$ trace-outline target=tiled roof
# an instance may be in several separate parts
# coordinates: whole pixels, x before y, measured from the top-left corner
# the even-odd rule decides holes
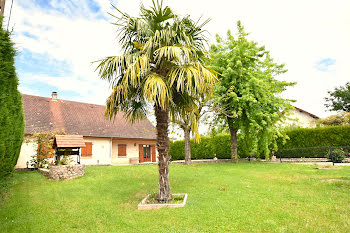
[[[85,147],[85,143],[82,135],[56,135],[55,137],[54,144],[54,148],[58,147],[59,148],[70,148]]]
[[[301,112],[303,112],[307,114],[313,118],[318,119],[319,119],[319,117],[313,114],[306,111],[295,106],[293,106],[295,109]]]
[[[119,112],[113,121],[106,119],[104,115],[105,110],[105,106],[71,101],[58,99],[54,101],[50,98],[36,96],[23,94],[22,96],[26,125],[25,134],[32,134],[38,132],[51,130],[56,131],[60,131],[64,129],[65,133],[69,135],[79,135],[97,137],[131,138],[150,139],[156,139],[156,133],[155,128],[150,121],[146,119],[132,124],[128,121],[124,119],[122,112]]]

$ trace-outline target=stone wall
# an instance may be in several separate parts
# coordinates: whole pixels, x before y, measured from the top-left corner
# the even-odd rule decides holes
[[[85,165],[83,164],[78,164],[74,165],[67,165],[51,166],[49,170],[47,169],[39,169],[39,172],[51,179],[54,180],[66,180],[73,179],[80,176],[83,176],[85,172]]]

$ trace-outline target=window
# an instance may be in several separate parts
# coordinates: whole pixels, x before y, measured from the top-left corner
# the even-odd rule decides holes
[[[151,152],[150,145],[143,145],[143,158],[148,158],[146,159],[151,158]]]
[[[81,157],[92,157],[92,143],[90,142],[86,142],[85,144],[85,148],[81,148]]]
[[[118,144],[118,157],[126,157],[127,155],[126,148],[126,144]]]

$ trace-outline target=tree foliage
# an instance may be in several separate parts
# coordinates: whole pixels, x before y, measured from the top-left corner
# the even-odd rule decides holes
[[[277,80],[275,77],[286,72],[284,65],[274,62],[269,53],[264,46],[258,46],[257,42],[247,40],[248,35],[244,30],[244,28],[238,20],[237,25],[238,30],[237,37],[233,36],[229,30],[227,33],[227,38],[224,39],[217,35],[217,44],[212,45],[210,49],[210,55],[212,59],[212,68],[221,74],[221,81],[216,85],[215,94],[215,111],[218,112],[218,120],[225,121],[233,137],[237,141],[237,136],[238,130],[241,135],[241,142],[246,151],[253,153],[262,154],[268,157],[271,148],[276,149],[276,139],[284,136],[276,126],[276,122],[283,118],[282,109],[285,113],[291,108],[290,101],[281,97],[280,94],[289,86],[295,83]],[[237,145],[232,145],[232,156],[238,159],[237,150]],[[234,139],[230,142],[234,143]]]
[[[2,18],[0,20],[1,27],[0,32],[0,177],[10,173],[16,164],[20,151],[24,134],[24,118],[21,95],[18,90],[18,79],[16,75],[14,63],[15,50],[10,38],[10,33],[3,29]]]
[[[36,147],[36,153],[33,157],[31,161],[31,166],[35,168],[41,168],[45,167],[49,164],[48,159],[53,157],[53,143],[56,135],[64,135],[66,134],[63,129],[61,132],[48,131],[38,132],[36,133],[26,141],[29,142],[35,142],[34,146]]]
[[[165,202],[170,198],[168,178],[169,150],[168,127],[170,113],[174,116],[180,108],[185,108],[194,99],[198,99],[202,96],[209,96],[213,94],[212,86],[217,79],[215,72],[205,67],[203,62],[207,55],[204,44],[206,40],[202,27],[208,22],[193,21],[188,15],[183,17],[176,15],[168,6],[164,7],[162,2],[154,2],[150,10],[141,5],[139,17],[132,17],[125,13],[118,10],[120,16],[115,16],[119,34],[119,41],[124,51],[123,55],[107,57],[99,61],[98,69],[100,78],[109,81],[113,88],[106,105],[106,115],[112,119],[119,111],[123,111],[129,120],[134,121],[145,117],[149,106],[153,106],[157,122],[157,147],[159,160],[158,164],[160,177],[158,201]]]
[[[325,99],[327,103],[324,105],[331,111],[339,111],[350,112],[350,82],[349,82],[344,85],[345,86],[336,87],[334,91],[328,91],[329,97],[326,97]]]
[[[319,119],[317,122],[319,124],[329,126],[346,125],[350,125],[350,112],[342,112],[344,113],[340,113],[333,115],[332,115],[328,117]]]

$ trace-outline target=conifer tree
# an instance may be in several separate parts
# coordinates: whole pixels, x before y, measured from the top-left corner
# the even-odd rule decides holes
[[[14,63],[14,59],[16,52],[14,48],[14,44],[11,40],[10,33],[3,28],[3,21],[1,17],[0,22],[1,26],[0,33],[0,177],[4,176],[12,171],[17,161],[20,151],[24,134],[24,117],[21,94],[18,90],[18,80],[15,69]]]

